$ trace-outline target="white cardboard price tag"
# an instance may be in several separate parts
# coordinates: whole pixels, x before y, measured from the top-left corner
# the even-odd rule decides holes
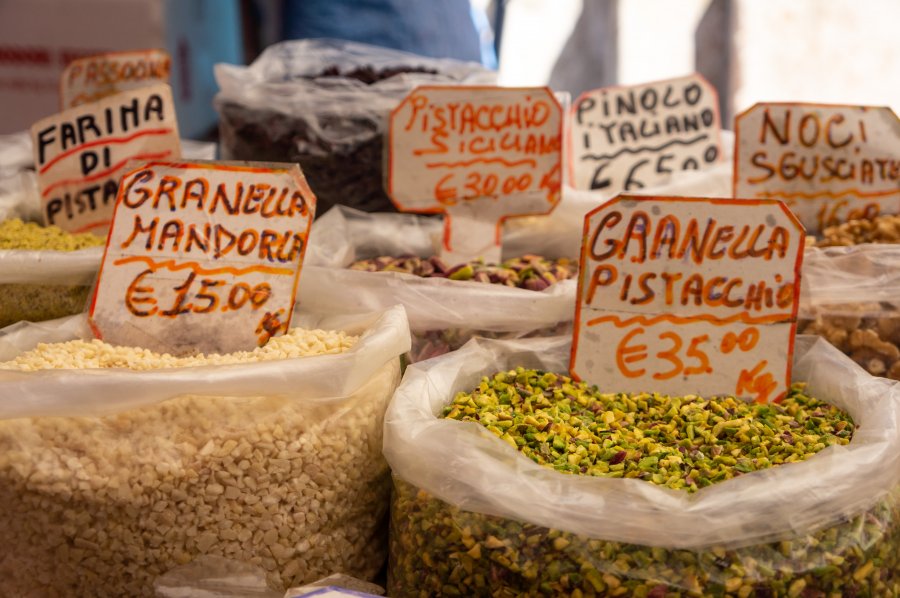
[[[619,196],[586,214],[570,371],[574,377],[590,381],[611,392],[656,391],[673,394],[732,395],[768,402],[782,396],[788,388],[800,286],[800,268],[804,245],[803,229],[784,204],[775,200],[747,201],[724,199]]]
[[[35,123],[31,129],[44,222],[71,232],[90,232],[103,236],[108,229],[120,178],[129,161],[136,160],[167,160],[180,158],[180,145],[172,95],[168,85],[159,84],[116,94],[92,103],[69,109]]]
[[[717,94],[714,87],[698,74],[685,77],[631,86],[615,86],[584,92],[570,109],[569,158],[569,178],[575,188],[585,190],[602,190],[610,194],[664,184],[678,171],[704,169],[718,162],[721,156],[721,129]]]
[[[548,214],[559,202],[561,185],[561,144],[562,108],[548,88],[451,87],[427,86],[417,88],[392,112],[390,121],[387,187],[389,195],[400,211],[446,214],[442,257],[451,265],[481,257],[490,263],[499,261],[502,223],[508,217]]]
[[[733,193],[737,198],[773,198],[783,200],[792,210],[810,233],[819,233],[826,227],[856,218],[871,218],[881,213],[900,214],[900,118],[888,107],[785,103],[758,103],[737,117]]]
[[[61,105],[63,110],[98,100],[120,92],[158,83],[169,84],[171,68],[171,58],[166,51],[159,49],[140,50],[106,53],[74,60],[66,66],[60,79],[60,89]]]
[[[178,163],[146,163],[124,174],[115,207],[114,217],[90,310],[90,321],[96,336],[114,344],[141,347],[174,354],[221,353],[254,349],[289,327],[309,231],[315,210],[315,198],[297,164],[239,163],[198,161]]]

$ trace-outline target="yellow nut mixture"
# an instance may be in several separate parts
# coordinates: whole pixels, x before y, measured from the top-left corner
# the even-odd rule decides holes
[[[88,233],[75,234],[69,233],[55,226],[49,226],[45,227],[33,222],[25,222],[20,219],[16,218],[0,222],[0,249],[73,251],[93,247],[105,245],[105,238]]]

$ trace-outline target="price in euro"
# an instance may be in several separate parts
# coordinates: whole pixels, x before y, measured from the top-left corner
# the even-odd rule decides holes
[[[286,330],[283,309],[273,313],[263,309],[272,296],[272,287],[268,282],[251,283],[204,275],[189,271],[184,278],[174,284],[171,280],[153,276],[156,270],[149,268],[139,273],[127,288],[124,304],[131,314],[140,318],[153,317],[177,318],[189,314],[209,314],[217,311],[224,312],[244,310],[262,312],[256,331],[261,345],[278,333]]]

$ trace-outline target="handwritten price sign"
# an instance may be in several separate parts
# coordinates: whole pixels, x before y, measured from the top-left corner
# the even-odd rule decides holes
[[[755,105],[736,118],[736,148],[734,160],[734,197],[782,199],[797,215],[808,231],[818,233],[828,226],[856,218],[871,218],[881,213],[900,214],[900,118],[888,107],[874,107],[784,103],[763,103]]]
[[[502,224],[507,217],[548,214],[559,202],[561,185],[561,138],[562,110],[549,88],[453,87],[418,87],[391,113],[389,138],[388,193],[400,211],[445,214],[445,230],[442,257],[453,264],[480,257],[489,262],[499,261]]]
[[[180,158],[180,145],[172,96],[169,86],[160,84],[113,95],[99,101],[67,110],[36,122],[31,129],[44,222],[71,232],[90,232],[104,236],[109,226],[120,178],[129,161],[175,159]]]
[[[586,215],[575,326],[570,368],[573,375],[617,392],[657,391],[669,393],[729,394],[768,402],[782,396],[788,389],[800,285],[799,273],[804,244],[803,228],[783,203],[773,200],[750,200],[619,196]]]
[[[226,353],[260,346],[289,327],[302,262],[316,202],[298,165],[286,165],[197,161],[182,163],[149,163],[124,174],[116,202],[114,218],[90,311],[90,321],[97,337],[119,345],[137,346],[177,354],[204,352]]]
[[[721,153],[720,124],[717,95],[714,87],[698,74],[685,77],[633,86],[611,87],[584,92],[576,101],[571,110],[571,130],[568,138],[571,158],[569,162],[570,178],[575,188],[587,190],[605,190],[611,193],[634,190],[667,182],[676,171],[701,170],[719,161]]]
[[[168,53],[159,49],[106,53],[74,60],[64,70],[60,80],[60,92],[62,108],[67,109],[98,100],[120,92],[158,83],[168,84],[171,70],[171,59]]]

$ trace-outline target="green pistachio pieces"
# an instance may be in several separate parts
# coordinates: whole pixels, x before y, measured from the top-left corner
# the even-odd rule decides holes
[[[649,392],[634,394],[601,393],[598,388],[556,374],[520,368],[484,377],[476,390],[459,393],[443,412],[444,418],[478,422],[535,462],[564,473],[609,477],[634,478],[691,492],[720,481],[784,463],[800,461],[833,444],[848,444],[855,428],[850,416],[838,409],[806,395],[802,384],[794,384],[782,403],[754,404],[732,397],[704,398],[697,396],[674,397]]]
[[[721,546],[700,550],[669,549],[605,541],[505,518],[464,511],[396,478],[391,517],[391,554],[388,583],[390,596],[615,596],[645,598],[678,598],[692,596],[759,598],[899,597],[900,585],[900,488],[866,511],[846,517],[831,527],[798,534],[789,540],[736,548]],[[802,385],[794,385],[785,399],[777,404],[752,404],[730,397],[707,399],[695,396],[671,397],[656,393],[610,394],[560,375],[520,368],[484,378],[475,390],[458,394],[444,410],[444,417],[478,423],[540,465],[570,474],[633,478],[689,492],[743,474],[804,459],[832,444],[848,444],[855,428],[849,415],[806,394]]]
[[[871,508],[824,530],[795,536],[791,540],[737,548],[715,547],[704,550],[671,549],[605,541],[504,518],[464,511],[396,478],[392,502],[388,594],[394,598],[444,596],[488,597],[547,596],[651,598],[717,597],[740,598],[897,598],[900,592],[900,490]]]

